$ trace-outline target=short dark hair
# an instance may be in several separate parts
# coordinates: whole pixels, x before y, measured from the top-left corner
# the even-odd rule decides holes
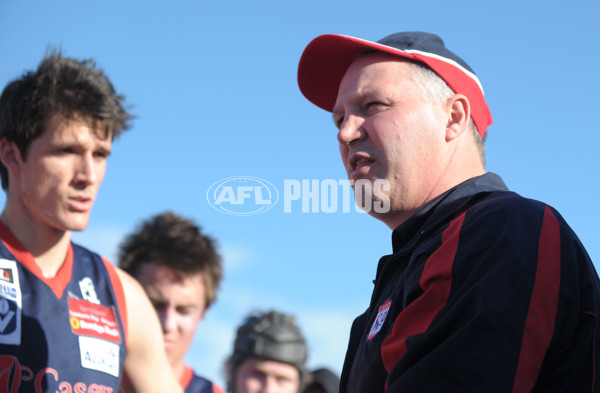
[[[197,274],[201,274],[205,288],[206,309],[216,300],[216,296],[223,275],[221,258],[216,249],[216,241],[211,237],[202,233],[202,229],[190,219],[185,218],[170,211],[167,211],[152,217],[138,226],[137,230],[126,237],[120,246],[119,257],[119,266],[132,276],[137,277],[141,266],[149,263],[159,266],[165,266],[179,273],[182,277],[186,277]]]
[[[129,123],[133,116],[128,113],[124,106],[124,97],[118,94],[102,69],[97,68],[93,60],[80,60],[64,57],[55,50],[50,50],[43,59],[36,70],[26,72],[20,77],[7,84],[0,97],[0,139],[5,138],[9,141],[15,142],[25,160],[31,142],[43,134],[47,121],[57,113],[68,119],[75,119],[89,122],[97,132],[103,132],[102,137],[109,136],[113,139],[129,128]],[[8,189],[8,171],[0,161],[0,175],[3,189]]]

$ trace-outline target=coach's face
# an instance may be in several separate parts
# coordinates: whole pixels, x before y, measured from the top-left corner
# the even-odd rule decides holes
[[[414,70],[411,65],[390,55],[373,54],[358,59],[348,68],[341,82],[333,114],[334,121],[339,130],[337,135],[342,160],[350,180],[355,182],[362,179],[372,182],[379,179],[389,181],[390,211],[385,213],[370,212],[393,229],[437,195],[436,184],[443,175],[444,163],[444,131],[448,116],[446,105],[442,103],[435,104],[423,94],[413,79]]]

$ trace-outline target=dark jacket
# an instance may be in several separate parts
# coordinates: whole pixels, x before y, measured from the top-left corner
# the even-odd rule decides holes
[[[489,173],[463,183],[436,199],[396,229],[392,236],[394,254],[382,257],[379,263],[370,307],[354,321],[341,380],[341,392],[462,392],[596,392],[598,369],[596,359],[600,359],[597,317],[600,310],[600,281],[589,256],[573,231],[553,208],[509,191],[497,175]]]

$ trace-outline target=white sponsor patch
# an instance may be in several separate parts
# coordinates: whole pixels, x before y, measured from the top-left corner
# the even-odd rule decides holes
[[[92,337],[83,336],[79,336],[79,343],[81,359],[81,365],[85,368],[99,371],[118,377],[120,372],[120,345],[104,340]]]
[[[21,339],[22,297],[17,267],[17,262],[5,259],[0,259],[0,344],[15,345],[21,345]]]

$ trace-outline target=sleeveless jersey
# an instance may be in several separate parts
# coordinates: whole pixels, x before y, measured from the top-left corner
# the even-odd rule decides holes
[[[184,388],[184,393],[224,393],[224,390],[222,388],[208,380],[194,373],[192,369],[185,365],[185,370],[183,375],[180,381],[181,386]]]
[[[123,290],[115,269],[108,261],[82,247],[71,244],[64,264],[53,279],[44,278],[33,258],[18,242],[6,227],[0,224],[0,329],[0,392],[15,393],[19,392],[104,393],[118,393],[120,384],[125,356],[125,321],[121,316],[119,309],[125,315]]]

